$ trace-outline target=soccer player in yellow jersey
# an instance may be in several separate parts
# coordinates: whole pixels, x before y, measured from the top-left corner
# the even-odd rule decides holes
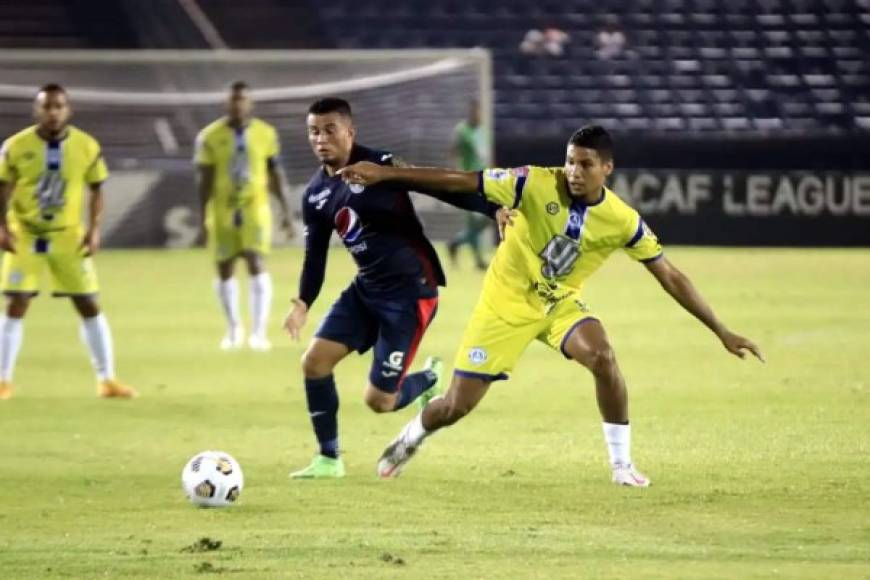
[[[346,181],[367,185],[381,181],[393,181],[421,189],[460,192],[482,191],[489,200],[516,209],[515,222],[487,272],[481,297],[466,328],[456,360],[453,382],[444,398],[433,399],[386,449],[377,467],[381,477],[396,477],[428,435],[461,419],[478,404],[494,380],[506,379],[528,344],[537,339],[589,369],[593,374],[614,483],[645,488],[650,480],[632,466],[626,386],[603,326],[581,299],[582,285],[616,249],[644,264],[665,290],[682,306],[715,333],[728,351],[742,358],[748,350],[761,360],[760,350],[749,340],[730,331],[714,314],[686,276],[665,257],[657,238],[637,213],[604,184],[613,169],[611,136],[601,126],[588,126],[576,131],[568,143],[565,165],[559,168],[527,167],[469,172],[420,168],[402,168],[359,163],[342,171]]]
[[[266,333],[272,297],[272,280],[265,268],[264,259],[271,249],[272,221],[268,191],[272,191],[282,210],[282,227],[289,237],[293,235],[291,217],[286,200],[287,184],[280,162],[280,145],[277,131],[269,124],[252,116],[253,105],[248,85],[241,81],[231,84],[227,101],[227,114],[204,128],[197,137],[194,161],[198,169],[199,192],[202,204],[203,229],[207,231],[209,245],[215,253],[218,277],[215,286],[229,328],[221,343],[221,349],[240,348],[244,341],[244,331],[241,323],[238,301],[238,284],[233,275],[236,258],[244,257],[250,277],[249,297],[251,320],[251,330],[248,340],[249,347],[255,350],[269,350],[271,346]]]
[[[0,247],[3,251],[0,287],[7,298],[6,314],[0,323],[0,399],[8,399],[12,394],[12,375],[23,336],[22,321],[33,297],[38,294],[40,277],[45,268],[50,272],[54,296],[70,297],[82,320],[81,335],[89,350],[98,379],[98,394],[102,397],[130,398],[137,394],[115,378],[112,336],[106,318],[101,312],[96,299],[98,288],[92,257],[100,247],[100,223],[103,209],[102,184],[109,176],[99,144],[93,137],[68,123],[71,113],[66,91],[59,84],[48,84],[40,89],[33,105],[37,124],[23,130],[7,139],[0,150]],[[85,189],[89,191],[87,229],[82,224]]]

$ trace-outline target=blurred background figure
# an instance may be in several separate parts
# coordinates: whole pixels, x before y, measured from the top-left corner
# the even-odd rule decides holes
[[[565,51],[565,45],[570,41],[570,36],[563,30],[553,24],[547,24],[540,29],[534,28],[527,31],[520,45],[520,51],[525,54],[540,56],[551,56],[558,57],[563,55]]]
[[[623,55],[625,51],[627,42],[626,36],[620,27],[617,18],[610,16],[606,25],[595,35],[595,53],[598,58],[602,60],[609,60]]]
[[[487,166],[489,146],[481,124],[480,105],[477,100],[472,100],[469,107],[468,117],[457,124],[454,133],[454,140],[451,150],[451,156],[454,166],[465,171],[481,171]],[[457,266],[458,250],[466,244],[472,252],[476,269],[485,270],[487,265],[481,254],[480,241],[481,236],[492,221],[485,216],[471,212],[464,212],[464,226],[448,244],[449,255],[453,266]]]

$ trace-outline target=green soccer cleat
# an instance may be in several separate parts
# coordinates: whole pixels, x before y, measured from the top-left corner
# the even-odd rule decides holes
[[[421,412],[429,403],[433,398],[441,394],[443,390],[443,362],[441,358],[436,356],[431,356],[426,359],[424,366],[424,370],[432,371],[436,376],[435,384],[418,396],[416,403]]]
[[[345,468],[341,458],[333,458],[322,455],[316,455],[309,466],[301,470],[290,473],[290,478],[295,479],[335,479],[345,477]]]

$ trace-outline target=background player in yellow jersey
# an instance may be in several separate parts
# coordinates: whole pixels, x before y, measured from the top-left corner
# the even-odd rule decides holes
[[[597,399],[610,458],[613,483],[646,488],[650,480],[633,467],[630,452],[630,432],[626,386],[603,326],[582,300],[580,292],[584,281],[615,251],[621,249],[644,265],[674,299],[715,333],[728,351],[742,358],[747,350],[762,358],[754,343],[730,331],[714,314],[686,276],[664,256],[658,240],[635,211],[604,185],[613,168],[612,145],[609,134],[600,126],[587,126],[575,132],[568,144],[564,168],[527,167],[470,172],[419,168],[401,168],[358,163],[343,170],[345,180],[366,185],[386,180],[400,182],[411,187],[459,192],[482,191],[490,201],[517,209],[516,220],[488,270],[480,299],[467,326],[456,358],[454,380],[444,398],[434,399],[387,447],[377,467],[381,477],[396,476],[430,433],[460,420],[476,406],[494,380],[506,379],[528,344],[536,338],[589,369],[595,378]]]
[[[272,191],[282,210],[282,227],[289,237],[293,235],[291,216],[286,200],[287,184],[280,162],[280,145],[277,131],[269,124],[252,116],[253,106],[248,84],[238,81],[230,86],[227,102],[227,114],[204,128],[197,137],[194,161],[198,168],[199,191],[202,204],[203,229],[207,231],[209,244],[215,254],[218,277],[215,287],[226,318],[228,329],[220,348],[228,349],[241,347],[245,339],[238,306],[238,284],[233,274],[236,258],[244,257],[250,277],[249,295],[251,323],[248,345],[254,350],[269,350],[271,346],[266,333],[272,297],[272,282],[263,261],[271,248],[272,222],[268,191]]]
[[[96,300],[98,285],[91,257],[100,248],[100,224],[103,206],[101,185],[109,176],[98,142],[91,136],[68,123],[71,113],[66,91],[60,85],[50,84],[41,88],[35,99],[34,112],[37,123],[8,138],[0,150],[0,247],[3,251],[0,287],[7,298],[6,313],[0,325],[0,400],[12,396],[12,375],[23,336],[22,322],[32,298],[38,294],[41,274],[47,268],[51,275],[53,295],[70,297],[82,320],[81,335],[89,350],[98,379],[98,394],[103,397],[129,398],[136,395],[135,391],[115,379],[112,334]],[[85,186],[90,190],[87,229],[82,224]]]

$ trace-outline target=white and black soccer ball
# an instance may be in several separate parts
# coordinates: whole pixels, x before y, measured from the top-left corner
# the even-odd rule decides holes
[[[182,482],[183,490],[193,505],[208,507],[228,507],[237,501],[243,488],[244,480],[240,465],[233,457],[223,451],[203,451],[193,456],[185,466],[182,473]]]

